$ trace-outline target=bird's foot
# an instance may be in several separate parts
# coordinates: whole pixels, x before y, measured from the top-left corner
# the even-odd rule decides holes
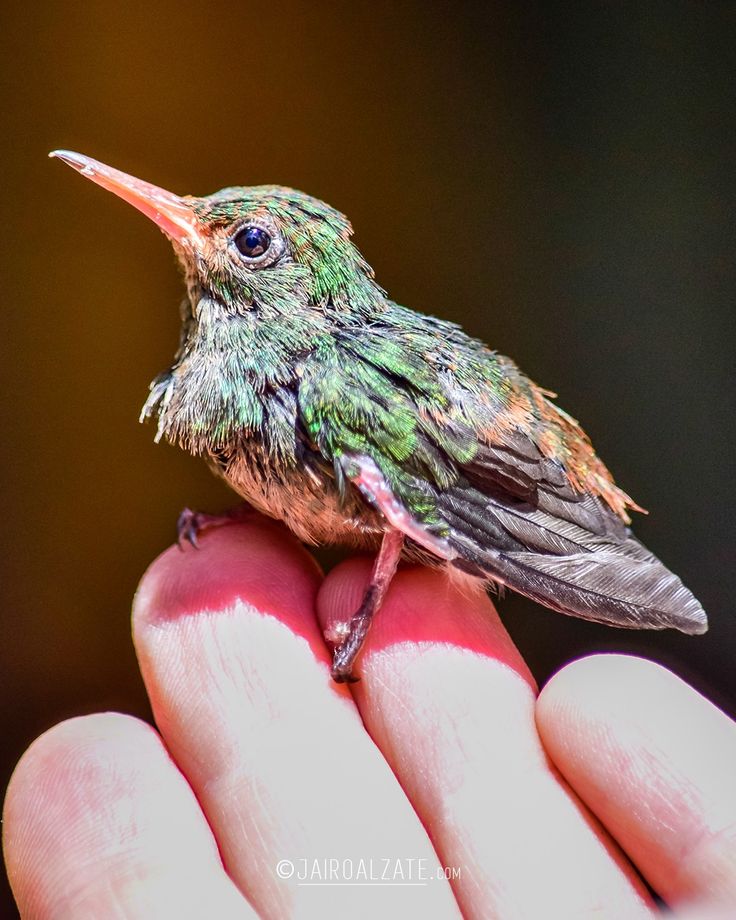
[[[385,534],[367,587],[360,607],[348,624],[340,624],[337,630],[339,640],[334,649],[331,676],[336,683],[354,683],[360,680],[353,672],[356,661],[367,636],[373,617],[380,607],[397,567],[404,543],[404,535],[398,531],[390,530]]]
[[[185,507],[179,516],[177,523],[177,541],[179,548],[183,550],[185,542],[189,543],[197,549],[199,545],[199,536],[206,530],[225,525],[242,519],[250,510],[248,504],[242,504],[220,514],[213,514],[195,511]]]

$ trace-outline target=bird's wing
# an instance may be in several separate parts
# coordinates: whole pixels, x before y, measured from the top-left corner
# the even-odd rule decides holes
[[[437,322],[445,338],[425,329],[371,329],[371,335],[330,341],[303,369],[299,395],[300,415],[314,445],[333,464],[338,483],[352,483],[396,527],[421,546],[465,571],[500,582],[560,612],[624,627],[674,628],[693,633],[705,631],[707,621],[700,605],[682,583],[630,534],[625,508],[636,505],[617,487],[577,423],[554,405],[511,361],[493,354],[449,324]]]

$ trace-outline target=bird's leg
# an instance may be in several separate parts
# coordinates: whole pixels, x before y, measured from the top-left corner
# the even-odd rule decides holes
[[[185,542],[189,542],[193,547],[198,548],[198,537],[203,531],[240,520],[252,510],[248,503],[244,502],[220,514],[212,514],[194,511],[188,508],[183,509],[177,521],[177,543],[182,550]]]
[[[343,640],[334,650],[331,674],[336,683],[354,682],[360,679],[351,674],[355,661],[364,643],[374,615],[379,610],[397,567],[404,544],[404,534],[398,530],[390,529],[384,534],[381,545],[372,570],[371,577],[359,608],[350,621],[347,634]]]

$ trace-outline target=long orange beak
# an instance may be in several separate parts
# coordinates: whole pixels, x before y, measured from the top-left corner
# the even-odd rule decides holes
[[[194,249],[201,248],[203,241],[198,220],[190,204],[187,200],[156,186],[120,171],[91,158],[72,151],[54,150],[48,156],[60,159],[88,178],[132,205],[152,220],[171,240]]]

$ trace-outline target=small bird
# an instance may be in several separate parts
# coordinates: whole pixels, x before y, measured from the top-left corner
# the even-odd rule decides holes
[[[75,152],[59,150],[50,153],[149,216],[172,242],[186,282],[180,344],[172,366],[154,380],[140,419],[156,418],[158,435],[203,458],[249,505],[283,522],[306,544],[340,544],[377,551],[370,581],[358,611],[350,612],[334,643],[332,677],[339,682],[355,680],[354,663],[401,558],[443,567],[490,585],[506,586],[558,612],[621,627],[661,629],[671,627],[693,635],[707,631],[705,611],[683,583],[631,534],[627,510],[642,510],[614,482],[580,425],[511,362],[452,323],[414,312],[390,300],[354,243],[348,218],[321,201],[299,191],[281,186],[229,187],[204,197],[178,196]],[[197,533],[219,519],[186,510],[180,519],[178,532],[196,545]]]

